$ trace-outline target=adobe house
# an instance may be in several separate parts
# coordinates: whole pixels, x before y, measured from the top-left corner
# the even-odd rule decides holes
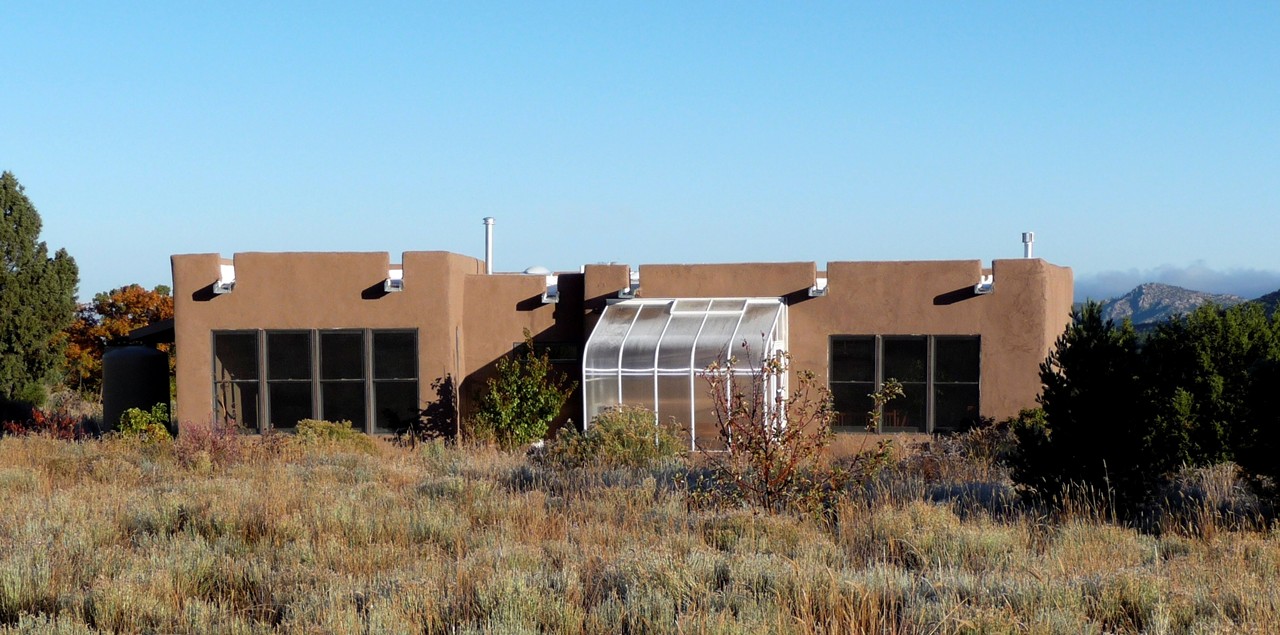
[[[865,432],[870,393],[891,377],[903,382],[906,397],[887,406],[879,432],[941,432],[977,415],[1002,418],[1034,405],[1039,386],[1037,368],[1069,321],[1073,290],[1072,271],[1034,258],[997,260],[986,270],[980,261],[829,262],[821,269],[813,262],[720,264],[586,265],[577,272],[490,273],[485,261],[451,252],[406,252],[396,264],[387,253],[259,253],[174,255],[172,260],[175,313],[177,416],[181,422],[229,418],[252,430],[291,429],[301,418],[346,419],[370,433],[395,433],[436,397],[432,381],[449,376],[456,382],[463,416],[498,359],[511,353],[527,328],[581,388],[570,402],[568,417],[580,423],[611,403],[640,403],[689,427],[691,446],[711,443],[714,427],[702,372],[708,362],[734,354],[747,368],[775,349],[790,351],[793,369],[811,369],[834,393],[840,432]]]

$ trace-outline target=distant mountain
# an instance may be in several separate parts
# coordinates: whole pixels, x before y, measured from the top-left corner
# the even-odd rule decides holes
[[[1127,318],[1135,325],[1150,324],[1166,320],[1174,316],[1190,313],[1203,304],[1212,302],[1224,307],[1242,303],[1245,299],[1236,295],[1207,293],[1159,283],[1146,283],[1121,296],[1104,301],[1102,305],[1104,319],[1110,319],[1118,323]],[[1263,298],[1274,296],[1273,302],[1280,299],[1280,290]]]
[[[1251,301],[1262,305],[1268,316],[1274,315],[1280,302],[1280,290],[1278,290],[1262,296]]]

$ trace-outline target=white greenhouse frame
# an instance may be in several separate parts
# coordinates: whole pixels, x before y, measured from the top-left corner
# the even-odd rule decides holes
[[[589,427],[593,417],[612,405],[638,404],[655,411],[655,422],[671,418],[688,425],[690,450],[696,450],[699,441],[716,438],[716,428],[706,376],[707,366],[735,358],[735,374],[745,377],[759,375],[763,358],[788,349],[787,306],[779,297],[760,298],[706,298],[632,299],[609,304],[590,336],[583,350],[583,428]],[[785,375],[766,388],[771,393],[787,389]]]

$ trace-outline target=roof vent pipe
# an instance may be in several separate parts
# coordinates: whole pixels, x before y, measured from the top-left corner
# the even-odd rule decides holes
[[[482,220],[485,226],[485,269],[486,275],[493,275],[493,226],[495,221],[493,217],[486,217]]]
[[[1029,259],[1033,257],[1034,232],[1022,232],[1022,240],[1024,247],[1024,258]]]

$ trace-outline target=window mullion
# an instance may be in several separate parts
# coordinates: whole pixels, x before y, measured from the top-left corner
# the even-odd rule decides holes
[[[311,395],[312,399],[311,410],[313,419],[323,419],[321,400],[319,335],[318,330],[312,329],[309,333],[309,339],[311,375],[311,384],[312,388]]]
[[[375,426],[375,394],[373,372],[373,329],[363,329],[362,333],[364,342],[362,363],[364,367],[365,415],[365,434],[372,434]]]
[[[259,407],[259,430],[265,432],[273,428],[270,415],[269,389],[267,383],[266,339],[264,330],[258,329],[256,334],[258,373],[259,393],[258,397]]]
[[[935,426],[935,420],[934,404],[935,400],[934,389],[934,376],[936,353],[935,336],[927,336],[926,340],[925,397],[925,433],[933,433]]]

